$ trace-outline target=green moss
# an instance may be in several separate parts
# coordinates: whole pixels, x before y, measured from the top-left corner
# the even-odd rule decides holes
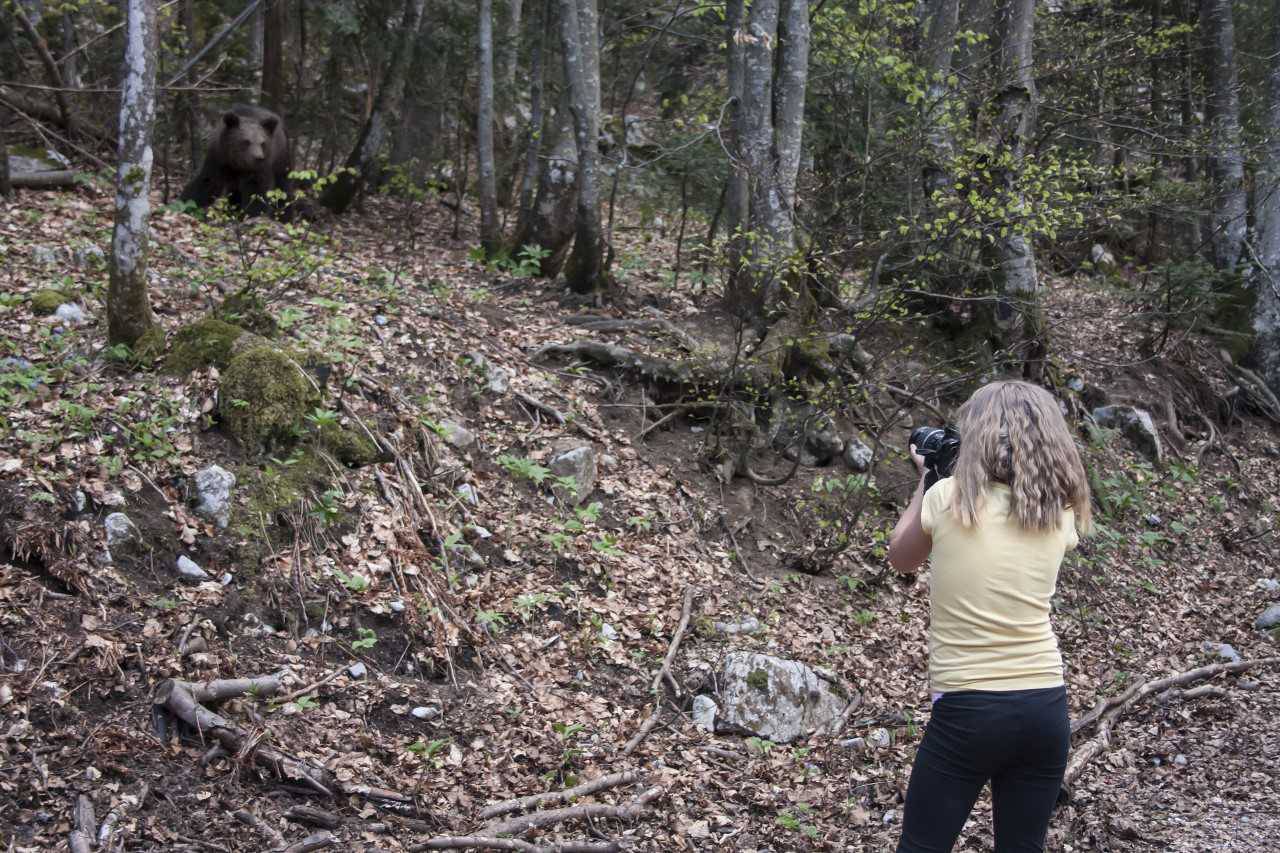
[[[232,357],[232,345],[244,333],[241,328],[213,318],[206,318],[179,329],[175,335],[171,349],[165,360],[165,368],[168,372],[184,375],[196,369],[212,366],[222,369],[227,367]]]
[[[291,445],[295,441],[302,417],[315,403],[313,386],[298,364],[282,351],[266,346],[259,346],[234,356],[223,373],[219,390],[219,413],[225,429],[247,449],[267,451]]]
[[[332,473],[329,461],[312,446],[304,446],[299,448],[282,463],[273,463],[258,472],[251,468],[246,479],[249,485],[246,496],[242,530],[261,537],[261,526],[274,524],[279,513],[297,507],[316,493],[323,492],[328,486]]]
[[[765,670],[761,669],[757,669],[749,673],[746,679],[747,684],[755,689],[764,690],[768,690],[768,676]]]
[[[139,365],[148,368],[153,367],[164,353],[165,347],[165,335],[163,329],[158,325],[152,325],[133,345],[132,350],[134,358]]]
[[[77,298],[73,295],[58,289],[49,288],[40,290],[32,294],[30,300],[33,313],[39,316],[46,316],[54,314],[60,305],[73,301]]]
[[[337,424],[326,424],[318,430],[317,439],[319,444],[339,461],[350,467],[356,468],[375,463],[383,459],[383,455],[373,441],[361,432],[354,429],[345,428]]]
[[[278,322],[266,309],[266,305],[260,296],[248,290],[242,290],[227,297],[215,312],[215,317],[267,338],[274,338],[278,332]]]

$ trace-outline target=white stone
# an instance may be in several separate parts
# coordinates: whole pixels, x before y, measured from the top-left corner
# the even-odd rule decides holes
[[[715,629],[720,633],[729,635],[744,634],[753,634],[762,630],[762,625],[757,617],[752,615],[748,615],[735,622],[722,622],[718,621],[714,623]]]
[[[715,719],[720,709],[711,697],[704,695],[699,695],[694,698],[692,710],[694,724],[699,729],[709,733],[715,733]]]
[[[595,450],[591,445],[580,444],[575,446],[565,446],[553,456],[548,466],[553,474],[558,477],[572,477],[577,486],[576,494],[557,486],[552,489],[560,499],[573,504],[579,504],[586,500],[595,488],[597,477],[597,464]]]
[[[440,715],[441,712],[439,708],[430,706],[417,706],[410,711],[411,715],[416,718],[422,720],[432,719]]]
[[[619,635],[616,629],[609,623],[603,623],[601,626],[600,633],[603,639],[607,641],[614,642],[619,639]]]
[[[1280,604],[1269,606],[1255,621],[1255,627],[1262,630],[1266,630],[1280,625]]]
[[[877,749],[884,749],[889,747],[892,743],[892,735],[886,728],[877,728],[870,732],[867,738],[867,743]]]
[[[443,420],[440,425],[445,442],[458,449],[464,449],[474,444],[476,439],[473,433],[457,422],[452,420]]]
[[[84,310],[77,304],[73,303],[65,303],[58,306],[54,314],[55,317],[65,323],[72,325],[80,325],[88,322],[88,317]]]
[[[347,671],[350,677],[356,679],[363,679],[367,674],[367,666],[362,662],[357,661],[347,668]]]
[[[726,655],[722,669],[720,700],[722,718],[727,725],[738,726],[777,743],[787,743],[815,732],[831,735],[838,731],[850,702],[841,688],[826,681],[810,667],[802,663],[747,651],[735,651]]]
[[[851,437],[845,444],[843,458],[847,466],[852,470],[859,473],[863,473],[869,470],[874,454],[871,448],[855,437]]]
[[[236,482],[235,475],[216,465],[210,465],[196,473],[194,482],[198,501],[196,508],[197,513],[214,521],[219,528],[226,528],[229,522],[231,506],[231,491]]]
[[[185,578],[198,581],[210,580],[210,577],[205,570],[196,563],[184,555],[180,555],[177,560],[176,565],[177,570],[180,575]]]
[[[137,528],[128,516],[121,512],[115,512],[106,516],[104,520],[104,526],[108,548],[137,540],[140,535]]]
[[[390,609],[394,612],[399,613],[403,612],[406,608],[405,604],[402,600],[396,599],[398,600],[392,600],[389,604]]]
[[[456,492],[466,503],[472,506],[478,505],[478,494],[474,486],[467,483],[463,483],[457,487]]]
[[[1158,465],[1163,463],[1163,450],[1158,431],[1149,412],[1128,405],[1106,405],[1093,410],[1092,417],[1099,426],[1120,430],[1143,453]]]

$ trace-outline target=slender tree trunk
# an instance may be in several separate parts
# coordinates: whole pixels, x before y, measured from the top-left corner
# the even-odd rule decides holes
[[[71,54],[78,46],[78,40],[76,26],[76,12],[72,9],[67,9],[62,13],[60,24],[63,40],[63,46],[62,53],[66,58],[61,64],[62,75],[68,87],[75,89],[83,88],[79,70],[79,56]]]
[[[1009,164],[1001,172],[1001,179],[1011,200],[1008,206],[1015,217],[1024,212],[1025,202],[1017,188],[1017,179],[1035,123],[1036,95],[1032,49],[1033,45],[1035,0],[1006,0],[1001,13],[1001,90],[998,97],[999,116],[997,120],[998,141]],[[995,251],[999,266],[1001,296],[996,306],[995,323],[1025,377],[1034,380],[1040,379],[1047,347],[1044,339],[1045,327],[1034,247],[1030,238],[1021,232],[1019,223],[1012,223],[995,237]]]
[[[523,244],[517,241],[527,233],[531,223],[539,178],[538,155],[541,148],[544,121],[543,102],[545,83],[545,57],[547,29],[550,23],[550,0],[545,0],[538,21],[538,38],[533,42],[530,73],[530,118],[526,136],[525,161],[521,177],[519,208],[516,231],[517,239],[512,248],[515,255]]]
[[[540,276],[553,279],[563,268],[574,235],[578,169],[577,152],[574,136],[574,121],[569,102],[568,88],[564,87],[556,110],[550,121],[549,142],[537,173],[537,193],[529,216],[513,242],[516,246],[535,245],[548,252],[540,261]]]
[[[958,23],[959,0],[932,0],[929,9],[924,51],[924,64],[928,79],[926,86],[927,132],[926,139],[929,155],[923,170],[923,188],[926,199],[950,185],[947,167],[952,155],[953,146],[951,128],[950,78]]]
[[[600,87],[595,0],[559,0],[560,27],[566,83],[569,93],[578,161],[576,220],[574,245],[566,271],[566,278],[570,288],[579,293],[593,293],[605,288],[603,235],[600,211],[598,159]]]
[[[153,158],[151,142],[155,119],[156,62],[158,41],[154,0],[127,0],[124,73],[119,119],[119,156],[115,215],[107,306],[109,343],[134,346],[154,325],[147,288],[150,201],[149,196]]]
[[[1232,272],[1241,261],[1246,235],[1247,194],[1244,183],[1244,161],[1239,112],[1232,4],[1230,0],[1201,0],[1201,19],[1205,32],[1208,74],[1208,108],[1210,127],[1210,157],[1214,191],[1212,245],[1215,267]]]
[[[320,203],[336,213],[344,212],[374,172],[388,132],[388,116],[397,115],[404,97],[405,81],[413,44],[421,22],[425,0],[406,0],[398,38],[391,54],[371,110],[362,128],[360,136],[345,164],[346,169],[321,194]]]
[[[58,107],[62,126],[71,131],[75,129],[75,118],[71,109],[64,79],[49,50],[48,45],[35,27],[40,19],[37,15],[35,22],[16,3],[13,8],[13,14],[44,65],[49,82],[54,89],[54,97]]]
[[[8,161],[7,145],[2,128],[0,128],[0,196],[6,197],[12,194],[12,189],[9,170]],[[0,108],[0,118],[5,114],[4,108]]]
[[[740,230],[746,230],[749,213],[748,186],[748,170],[742,157],[741,144],[741,130],[744,122],[743,111],[745,68],[744,0],[729,0],[726,4],[727,84],[730,107],[728,111],[729,125],[724,134],[727,152],[731,155],[724,199],[724,217],[727,231],[730,236],[729,261],[731,281],[738,279],[743,246],[738,236]]]
[[[284,38],[287,25],[287,0],[270,0],[263,11],[262,74],[261,88],[263,105],[277,112],[283,112],[285,79],[284,74]]]
[[[501,245],[501,236],[497,213],[497,190],[495,172],[494,129],[494,66],[492,20],[492,0],[479,0],[478,38],[479,90],[477,109],[477,132],[478,186],[480,213],[480,241],[487,256],[497,252]]]
[[[519,62],[520,39],[523,5],[523,0],[505,0],[500,35],[496,49],[496,78],[500,87],[499,100],[505,111],[515,99],[516,86],[516,78]]]
[[[809,4],[803,0],[784,0],[778,30],[779,38],[774,109],[779,190],[786,209],[783,215],[789,232],[793,223],[796,200],[795,189],[801,163],[810,39]]]
[[[1271,0],[1271,33],[1269,49],[1268,98],[1265,120],[1265,129],[1268,140],[1256,183],[1258,267],[1253,274],[1257,292],[1254,320],[1256,336],[1254,350],[1260,374],[1271,390],[1280,396],[1280,0]]]

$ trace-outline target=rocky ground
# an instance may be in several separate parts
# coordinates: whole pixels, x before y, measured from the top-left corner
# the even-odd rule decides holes
[[[901,451],[907,428],[957,404],[976,380],[960,351],[926,323],[827,317],[833,333],[856,327],[831,421],[794,476],[775,486],[734,475],[712,443],[711,412],[652,371],[602,367],[589,351],[547,348],[586,339],[710,367],[733,343],[728,320],[690,284],[670,287],[671,243],[652,229],[619,231],[622,308],[575,305],[510,262],[496,270],[474,262],[435,203],[379,202],[343,221],[291,233],[273,224],[208,226],[167,211],[154,222],[151,296],[169,345],[157,368],[140,370],[129,353],[106,350],[100,248],[109,245],[109,198],[81,193],[28,195],[0,210],[0,360],[0,838],[12,851],[63,849],[85,803],[115,850],[275,850],[325,831],[339,850],[407,850],[433,837],[493,832],[485,805],[627,772],[621,783],[578,801],[623,808],[554,824],[525,837],[544,846],[561,837],[650,851],[892,849],[912,757],[929,713],[925,684],[927,579],[897,580],[884,566],[883,545],[912,479]],[[1233,373],[1196,334],[1167,336],[1160,355],[1143,358],[1142,287],[1115,279],[1054,279],[1049,297],[1056,359],[1049,377],[1075,418],[1104,404],[1145,408],[1162,440],[1162,462],[1124,422],[1080,434],[1104,509],[1102,530],[1064,564],[1055,611],[1075,717],[1141,683],[1210,664],[1277,656],[1276,637],[1255,624],[1279,600],[1277,428],[1229,405]],[[1280,819],[1279,669],[1273,664],[1208,680],[1209,693],[1148,695],[1114,719],[1109,748],[1085,768],[1053,821],[1049,850],[1273,850]],[[270,675],[197,719],[217,750],[185,724],[175,689],[199,699],[199,681]],[[287,429],[258,431],[276,409],[236,396],[263,385],[306,409]],[[734,711],[727,700],[763,688],[751,653],[807,664],[766,676],[769,708]],[[250,281],[267,302],[221,313],[231,330],[196,323]],[[825,698],[771,724],[758,716],[786,705],[788,678]],[[959,849],[991,849],[989,804],[983,799]],[[748,454],[755,473],[780,479],[793,465],[770,448]],[[268,340],[297,374],[236,358]],[[818,560],[840,530],[853,544],[834,558]],[[720,734],[704,730],[712,694],[720,706]],[[786,725],[818,732],[785,744]]]

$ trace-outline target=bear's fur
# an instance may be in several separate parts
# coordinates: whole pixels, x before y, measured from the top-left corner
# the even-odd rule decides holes
[[[280,115],[258,106],[236,104],[224,113],[218,133],[210,143],[202,166],[180,194],[180,200],[193,202],[205,208],[220,198],[227,197],[231,205],[250,216],[273,212],[273,207],[264,196],[274,188],[289,193],[289,174],[291,170],[288,141]]]

